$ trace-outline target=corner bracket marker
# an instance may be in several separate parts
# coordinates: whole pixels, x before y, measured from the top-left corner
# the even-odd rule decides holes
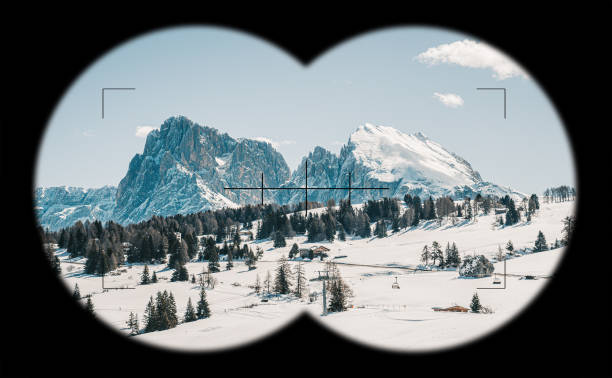
[[[102,119],[104,119],[104,98],[105,90],[134,90],[137,88],[102,88],[101,92],[102,94],[101,99],[102,97]]]

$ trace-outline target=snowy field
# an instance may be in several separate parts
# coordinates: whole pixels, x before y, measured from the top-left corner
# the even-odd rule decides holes
[[[164,347],[195,350],[216,350],[255,341],[283,327],[305,310],[332,330],[353,340],[382,348],[419,351],[451,347],[476,339],[496,329],[521,312],[548,282],[563,254],[563,248],[520,256],[507,260],[506,290],[485,290],[477,288],[494,287],[491,277],[476,279],[461,279],[453,270],[424,272],[405,269],[418,266],[422,247],[437,240],[444,250],[447,242],[455,242],[461,255],[483,254],[490,258],[511,239],[516,249],[532,247],[539,230],[543,232],[549,244],[562,237],[562,219],[573,213],[574,202],[542,204],[538,214],[530,221],[507,227],[493,226],[495,215],[477,217],[477,222],[441,223],[427,222],[381,239],[373,238],[308,244],[303,236],[287,239],[287,247],[273,249],[271,241],[251,242],[251,248],[261,247],[265,254],[255,270],[248,271],[243,262],[234,260],[234,269],[213,274],[219,282],[214,289],[206,290],[212,314],[210,318],[179,325],[173,329],[137,335],[133,339]],[[105,287],[130,287],[135,289],[101,291],[101,277],[83,274],[84,265],[67,262],[66,250],[58,250],[63,274],[70,291],[77,282],[82,296],[90,293],[98,317],[121,332],[129,333],[126,324],[130,312],[136,312],[143,328],[144,311],[149,298],[159,291],[168,290],[175,295],[179,318],[184,314],[188,298],[195,304],[198,300],[199,286],[190,282],[169,282],[172,272],[163,265],[149,265],[150,272],[156,271],[159,283],[139,286],[143,264],[121,267],[126,273],[105,276]],[[352,289],[351,308],[344,312],[322,316],[321,281],[309,281],[309,291],[320,293],[314,304],[291,296],[273,297],[266,303],[248,286],[253,285],[257,274],[262,282],[268,270],[273,276],[279,257],[287,256],[292,243],[298,243],[301,249],[320,244],[330,248],[329,259],[337,262],[342,276]],[[472,296],[477,291],[482,304],[493,309],[493,314],[434,312],[431,307],[469,306]],[[308,280],[317,277],[317,271],[326,269],[324,263],[317,261],[302,261]],[[202,272],[208,263],[191,262],[186,265],[190,275]],[[503,273],[503,263],[495,263],[495,273]],[[538,276],[536,280],[520,279],[525,275]],[[391,289],[396,277],[401,289]],[[300,261],[289,261],[293,268]]]

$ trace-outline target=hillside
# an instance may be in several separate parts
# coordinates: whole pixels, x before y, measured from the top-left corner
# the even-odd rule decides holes
[[[219,282],[215,288],[206,291],[213,316],[168,330],[138,335],[135,339],[167,347],[186,349],[216,349],[240,345],[267,335],[280,328],[305,310],[331,329],[356,340],[380,347],[421,350],[450,347],[485,335],[511,319],[527,305],[550,279],[563,253],[563,248],[518,256],[507,261],[507,272],[518,276],[508,276],[505,290],[476,290],[480,287],[492,287],[492,278],[461,279],[455,270],[426,272],[403,269],[419,265],[419,256],[423,245],[436,241],[445,246],[446,242],[456,242],[462,256],[477,253],[493,258],[499,246],[512,239],[516,249],[531,248],[539,230],[543,231],[549,243],[562,236],[562,218],[573,213],[574,202],[543,204],[531,221],[508,227],[491,226],[495,219],[494,215],[477,217],[478,222],[438,225],[423,222],[417,227],[382,238],[347,238],[346,242],[316,243],[330,248],[330,259],[337,261],[342,276],[354,292],[349,311],[321,316],[321,281],[309,281],[310,292],[320,292],[314,304],[291,296],[273,297],[266,303],[247,286],[254,284],[257,274],[262,282],[268,270],[273,275],[279,258],[286,255],[294,241],[302,247],[309,246],[303,235],[287,240],[287,247],[274,249],[270,240],[248,242],[253,248],[260,247],[265,251],[255,270],[248,271],[243,261],[234,261],[234,269],[213,274]],[[78,283],[82,295],[91,294],[97,315],[113,327],[127,332],[125,325],[130,311],[137,313],[142,323],[145,306],[150,296],[161,290],[169,290],[175,295],[179,317],[184,313],[188,296],[195,304],[199,291],[198,285],[188,282],[167,282],[173,272],[164,265],[148,266],[161,279],[158,284],[138,285],[143,266],[139,264],[128,265],[124,274],[106,276],[106,287],[134,286],[132,290],[112,290],[102,293],[100,277],[82,274],[83,265],[67,262],[66,250],[59,250],[63,275],[70,290]],[[478,292],[482,304],[493,308],[494,314],[451,313],[433,312],[431,307],[458,304],[468,308],[473,292]],[[317,277],[316,271],[325,269],[325,263],[314,261],[302,261],[308,280]],[[186,264],[189,274],[202,272],[208,263],[193,261]],[[536,280],[522,280],[519,276],[527,274],[542,276]],[[399,291],[390,287],[396,276],[400,287]],[[503,264],[495,263],[495,272],[503,273]],[[301,261],[294,260],[289,263],[294,267]]]

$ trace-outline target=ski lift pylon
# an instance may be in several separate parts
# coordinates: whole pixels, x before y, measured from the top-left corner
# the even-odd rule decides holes
[[[392,289],[400,289],[400,287],[397,281],[397,276],[395,277],[395,281],[392,285]]]

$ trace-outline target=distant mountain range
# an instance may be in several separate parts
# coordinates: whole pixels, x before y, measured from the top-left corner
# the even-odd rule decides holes
[[[183,116],[168,118],[160,128],[148,134],[143,153],[135,155],[118,187],[107,186],[97,189],[66,187],[35,188],[36,213],[42,226],[54,230],[74,224],[78,220],[113,220],[123,224],[136,223],[156,215],[167,216],[260,202],[260,191],[224,191],[224,187],[260,186],[263,172],[266,186],[283,187],[303,187],[305,183],[305,165],[308,160],[308,187],[348,187],[348,173],[352,172],[352,187],[388,187],[390,190],[353,191],[351,197],[353,204],[385,196],[403,197],[406,192],[423,197],[448,195],[457,199],[476,194],[519,197],[525,197],[522,193],[484,181],[468,162],[434,142],[421,133],[405,134],[391,127],[366,124],[357,128],[350,136],[338,155],[318,146],[302,160],[297,170],[292,174],[282,155],[268,143],[249,139],[235,139],[213,128],[199,125]],[[278,190],[264,192],[264,201],[284,204],[305,201],[304,190]],[[322,202],[347,198],[347,190],[309,190],[309,200]]]

